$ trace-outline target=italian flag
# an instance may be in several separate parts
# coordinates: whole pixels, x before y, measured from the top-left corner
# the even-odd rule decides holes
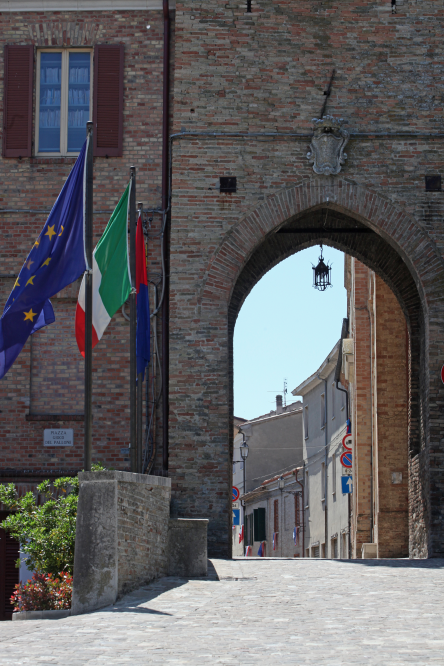
[[[93,253],[93,278],[92,347],[94,348],[101,338],[112,317],[128,298],[131,290],[131,284],[128,254],[128,239],[127,224],[130,188],[129,184],[113,213],[102,236]],[[76,339],[81,354],[85,357],[85,276],[81,284],[76,311],[75,324]]]

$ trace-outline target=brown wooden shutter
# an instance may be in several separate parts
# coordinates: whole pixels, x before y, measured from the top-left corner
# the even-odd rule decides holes
[[[279,500],[277,499],[275,500],[274,501],[274,532],[277,533],[279,532]]]
[[[34,47],[30,45],[21,46],[11,45],[5,45],[4,105],[3,142],[3,157],[30,157],[32,153],[32,111],[33,89],[34,57]]]
[[[121,156],[123,145],[123,86],[124,64],[124,45],[96,45],[94,52],[94,105],[93,112],[94,134],[94,155],[105,157]]]

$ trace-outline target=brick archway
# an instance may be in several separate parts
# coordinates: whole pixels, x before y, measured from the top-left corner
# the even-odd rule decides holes
[[[419,293],[423,307],[427,310],[429,302],[443,293],[444,281],[444,262],[434,243],[413,217],[386,198],[352,181],[344,179],[325,178],[305,180],[291,188],[285,188],[268,197],[261,205],[250,211],[238,221],[226,235],[208,263],[198,300],[203,309],[216,301],[229,302],[238,276],[253,253],[266,238],[280,227],[310,210],[327,205],[333,210],[340,210],[371,228],[394,248],[411,272]]]
[[[444,346],[444,263],[432,240],[413,217],[384,197],[347,179],[315,178],[278,191],[238,219],[214,246],[207,261],[200,258],[199,279],[193,292],[179,270],[174,280],[172,294],[170,359],[170,468],[173,479],[173,512],[180,516],[210,517],[209,548],[211,553],[229,554],[229,489],[231,481],[233,390],[232,386],[233,332],[237,314],[246,296],[262,275],[285,257],[320,241],[319,235],[298,236],[296,241],[276,231],[284,227],[310,226],[328,208],[332,217],[353,225],[363,225],[371,229],[364,245],[355,238],[325,236],[322,240],[356,257],[378,273],[392,288],[406,315],[412,339],[412,383],[410,453],[410,555],[417,557],[444,555],[444,474],[440,460],[444,431],[437,406],[444,398],[444,392],[439,373],[443,360],[439,353]],[[178,246],[177,266],[181,267],[182,246]]]

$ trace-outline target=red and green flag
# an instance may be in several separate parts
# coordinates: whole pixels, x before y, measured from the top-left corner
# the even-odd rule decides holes
[[[127,222],[130,191],[130,183],[127,187],[115,209],[102,236],[93,253],[93,320],[92,343],[93,349],[102,337],[112,317],[128,298],[131,290],[131,282],[129,264]],[[76,312],[75,327],[77,343],[82,356],[85,356],[85,276],[80,287]]]

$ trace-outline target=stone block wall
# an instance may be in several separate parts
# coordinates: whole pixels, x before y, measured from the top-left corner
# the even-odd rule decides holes
[[[167,561],[166,557],[168,536],[171,490],[171,482],[168,478],[120,473],[117,479],[117,556],[119,577],[117,593],[120,596],[150,580],[167,574]]]
[[[170,511],[171,481],[167,478],[136,474],[119,471],[79,473],[80,488],[76,529],[76,536],[72,614],[84,613],[114,603],[118,597],[168,572],[167,545]]]

